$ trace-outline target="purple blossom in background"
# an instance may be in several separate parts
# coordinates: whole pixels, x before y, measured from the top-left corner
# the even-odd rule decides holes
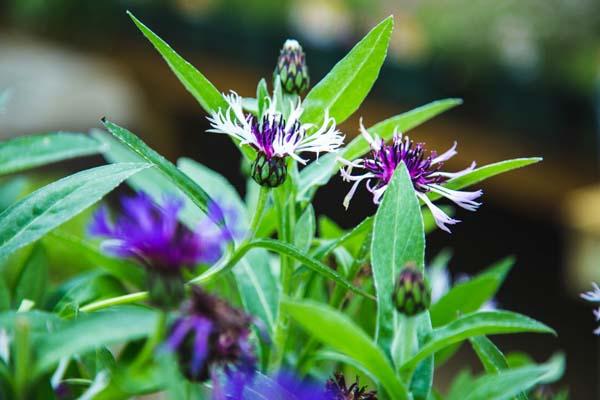
[[[597,283],[592,283],[593,290],[586,292],[581,294],[581,296],[584,300],[595,303],[600,303],[600,288]],[[600,321],[600,307],[593,311],[594,316],[596,321]],[[593,333],[600,336],[600,326]]]
[[[176,353],[183,373],[192,381],[205,381],[212,377],[215,392],[219,391],[218,371],[222,370],[231,380],[237,382],[242,386],[250,380],[254,372],[256,361],[252,347],[248,342],[252,318],[240,310],[232,307],[225,301],[209,294],[197,286],[193,286],[190,300],[184,305],[181,316],[173,323],[165,345],[168,350]]]
[[[371,157],[352,161],[341,160],[347,167],[341,170],[343,180],[355,182],[344,200],[344,205],[346,209],[360,182],[366,179],[366,187],[373,195],[374,204],[379,204],[396,168],[401,162],[405,164],[417,195],[429,208],[439,228],[450,233],[448,226],[461,221],[450,217],[439,208],[433,204],[426,194],[431,191],[449,199],[459,206],[470,211],[475,211],[481,204],[475,201],[482,193],[481,189],[473,192],[452,190],[440,185],[449,179],[458,177],[470,172],[475,168],[475,162],[462,171],[452,173],[440,171],[444,162],[456,155],[456,143],[448,150],[439,156],[433,151],[427,155],[423,143],[415,143],[407,136],[400,134],[394,134],[393,144],[388,145],[380,138],[376,136],[372,137],[361,123],[360,128],[363,136],[371,146]],[[357,175],[351,175],[353,167],[365,170],[365,174]]]
[[[190,268],[201,262],[213,263],[221,256],[224,243],[232,239],[232,234],[226,229],[222,229],[208,219],[202,221],[196,229],[192,230],[180,222],[178,218],[184,204],[183,199],[173,196],[165,196],[161,204],[157,204],[146,194],[141,192],[134,196],[121,199],[122,213],[115,221],[111,220],[107,208],[102,207],[94,215],[89,231],[93,235],[107,238],[101,245],[105,251],[118,257],[134,259],[150,270],[164,274],[179,274],[183,268]],[[217,204],[210,204],[209,211],[213,220],[224,220],[224,214]]]
[[[337,400],[337,398],[327,394],[323,383],[308,379],[301,379],[294,373],[287,371],[282,371],[272,376],[267,376],[257,373],[250,382],[245,382],[232,380],[228,380],[226,394],[219,397],[213,397],[213,400],[223,400],[227,399],[238,400],[256,400],[260,399],[279,400]]]

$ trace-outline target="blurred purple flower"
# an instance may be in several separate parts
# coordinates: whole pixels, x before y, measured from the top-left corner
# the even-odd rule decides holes
[[[182,314],[173,324],[165,344],[168,350],[176,353],[183,373],[192,381],[205,381],[212,377],[216,391],[219,386],[217,376],[217,370],[223,370],[228,377],[243,386],[253,375],[256,362],[252,347],[248,341],[252,318],[240,310],[232,307],[225,301],[209,294],[197,286],[193,286],[190,300],[183,307]]]
[[[366,187],[373,195],[374,204],[379,204],[396,168],[401,162],[405,164],[411,179],[418,198],[428,206],[439,228],[450,233],[448,226],[460,221],[452,218],[430,201],[426,194],[431,191],[449,199],[459,206],[470,211],[475,211],[481,204],[475,201],[483,192],[479,190],[473,192],[452,190],[440,185],[449,179],[461,176],[475,169],[475,162],[462,171],[452,173],[440,171],[444,162],[456,155],[456,142],[449,150],[438,156],[434,150],[427,156],[423,143],[415,143],[407,136],[400,134],[394,134],[393,144],[388,145],[380,138],[376,136],[372,137],[361,123],[360,128],[363,136],[370,145],[371,149],[371,157],[352,161],[341,160],[347,167],[341,170],[343,180],[355,182],[344,200],[344,205],[346,209],[360,182],[366,179]],[[351,175],[352,168],[359,168],[367,171],[363,175]]]
[[[184,203],[182,199],[175,196],[165,196],[161,205],[157,204],[145,193],[141,192],[134,196],[122,198],[122,214],[113,222],[110,217],[107,208],[103,207],[96,212],[88,231],[93,235],[107,238],[102,244],[102,248],[109,253],[122,258],[133,258],[150,270],[164,274],[179,274],[183,268],[190,268],[201,262],[213,263],[221,256],[224,243],[232,239],[232,234],[227,230],[216,225],[213,221],[224,221],[226,215],[217,204],[210,204],[209,211],[212,221],[207,218],[200,223],[196,230],[192,230],[180,222],[178,217],[183,208]]]
[[[226,394],[219,397],[213,397],[214,400],[223,400],[227,399],[244,400],[256,400],[260,399],[281,400],[303,400],[307,399],[316,400],[336,400],[338,399],[326,393],[323,383],[308,379],[301,379],[293,373],[288,371],[282,371],[272,376],[267,376],[257,373],[250,382],[245,382],[228,379],[226,389]]]

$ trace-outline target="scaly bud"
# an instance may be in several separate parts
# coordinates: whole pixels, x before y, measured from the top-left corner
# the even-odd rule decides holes
[[[262,153],[258,153],[256,160],[252,163],[252,177],[259,185],[272,188],[279,186],[285,181],[287,174],[287,166],[284,158],[273,156],[274,157],[269,157]]]
[[[305,60],[305,55],[301,46],[296,40],[288,39],[284,44],[281,50],[274,73],[274,80],[280,79],[283,90],[287,93],[301,95],[309,88],[309,80],[308,69]]]
[[[430,289],[424,278],[423,274],[419,271],[413,263],[408,263],[401,272],[397,280],[393,296],[393,302],[398,312],[410,317],[418,314],[428,309],[431,301],[431,294]]]

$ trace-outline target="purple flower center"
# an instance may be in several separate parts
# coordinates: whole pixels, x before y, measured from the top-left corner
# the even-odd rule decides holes
[[[378,180],[375,189],[385,186],[389,183],[397,166],[403,161],[408,171],[415,190],[424,193],[429,191],[428,185],[442,183],[448,179],[436,174],[444,164],[440,162],[433,164],[432,162],[438,154],[433,150],[427,157],[422,143],[415,143],[411,140],[405,139],[403,141],[401,136],[394,136],[393,144],[387,145],[382,139],[379,150],[371,150],[372,158],[364,160],[364,167],[376,176]]]
[[[297,135],[293,138],[294,134],[300,129],[300,124],[297,120],[290,129],[286,133],[286,122],[282,115],[271,117],[265,115],[260,123],[254,116],[250,115],[246,119],[251,126],[252,132],[259,146],[252,145],[258,151],[262,152],[270,160],[276,153],[275,145],[278,144],[281,146],[286,143],[296,145],[301,139],[301,135]]]

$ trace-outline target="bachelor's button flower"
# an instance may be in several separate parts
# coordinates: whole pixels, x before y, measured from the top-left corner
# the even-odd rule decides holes
[[[212,377],[214,390],[219,390],[218,372],[222,371],[231,379],[242,384],[250,380],[254,372],[256,360],[249,342],[250,326],[252,318],[240,310],[232,307],[225,301],[209,294],[197,286],[193,286],[190,300],[183,307],[182,314],[173,324],[166,342],[166,348],[176,353],[183,373],[192,381],[205,381]]]
[[[282,88],[286,93],[301,95],[308,89],[309,81],[308,69],[305,60],[305,55],[301,46],[296,40],[288,39],[284,44],[281,50],[274,73],[274,80],[280,79]]]
[[[344,375],[337,373],[333,378],[327,381],[326,386],[326,400],[377,400],[377,391],[368,391],[365,386],[360,386],[358,378],[349,387],[347,384]]]
[[[355,181],[344,201],[346,209],[360,182],[366,179],[366,187],[373,195],[374,204],[379,204],[396,168],[401,162],[405,164],[417,195],[430,209],[438,227],[446,232],[450,232],[447,226],[460,222],[448,216],[427,197],[427,193],[431,191],[449,199],[459,206],[471,211],[476,210],[481,204],[475,201],[482,194],[481,190],[471,192],[452,190],[440,185],[449,179],[464,175],[475,168],[474,162],[467,168],[461,171],[452,173],[440,171],[444,162],[456,154],[456,142],[448,151],[438,156],[435,151],[427,155],[423,143],[415,143],[406,136],[399,134],[394,135],[392,144],[388,145],[380,138],[371,136],[361,123],[360,129],[363,136],[371,146],[371,157],[351,161],[339,160],[348,166],[340,171],[345,181]],[[365,173],[358,175],[351,175],[353,168],[365,169]]]
[[[597,283],[592,283],[593,290],[586,292],[581,294],[581,297],[585,300],[596,303],[600,303],[600,288]],[[593,311],[596,321],[600,321],[600,307]],[[600,327],[593,332],[597,335],[600,335]]]
[[[254,377],[251,382],[228,381],[227,396],[221,397],[224,399],[247,400],[254,399],[309,400],[337,400],[337,397],[333,397],[327,393],[325,388],[322,383],[308,379],[301,379],[293,373],[288,371],[281,371],[272,376],[267,376],[257,373]]]
[[[281,185],[285,180],[287,174],[285,161],[288,156],[303,164],[307,163],[307,159],[301,158],[299,154],[305,152],[320,153],[336,151],[343,143],[344,137],[336,128],[335,120],[329,117],[326,110],[324,121],[321,127],[309,135],[308,131],[313,124],[302,124],[299,119],[303,111],[300,101],[293,105],[289,115],[286,119],[278,110],[274,99],[267,98],[268,106],[262,116],[258,118],[250,114],[244,114],[242,107],[242,99],[233,91],[230,95],[225,95],[229,108],[212,114],[209,118],[212,128],[208,132],[224,133],[238,139],[242,145],[250,145],[257,151],[258,155],[252,167],[252,177],[261,186],[274,187]]]
[[[182,199],[174,196],[165,196],[160,205],[154,202],[147,194],[141,192],[134,196],[122,198],[122,214],[113,221],[105,207],[100,208],[95,214],[89,229],[92,235],[106,238],[101,245],[103,250],[117,257],[133,259],[147,269],[148,283],[151,300],[162,306],[171,306],[179,304],[183,295],[183,283],[182,270],[192,268],[199,263],[213,263],[221,256],[224,243],[232,239],[230,230],[220,228],[211,221],[224,219],[224,212],[215,204],[208,206],[212,219],[202,220],[196,230],[192,230],[179,221],[179,215],[183,208],[184,203]]]

